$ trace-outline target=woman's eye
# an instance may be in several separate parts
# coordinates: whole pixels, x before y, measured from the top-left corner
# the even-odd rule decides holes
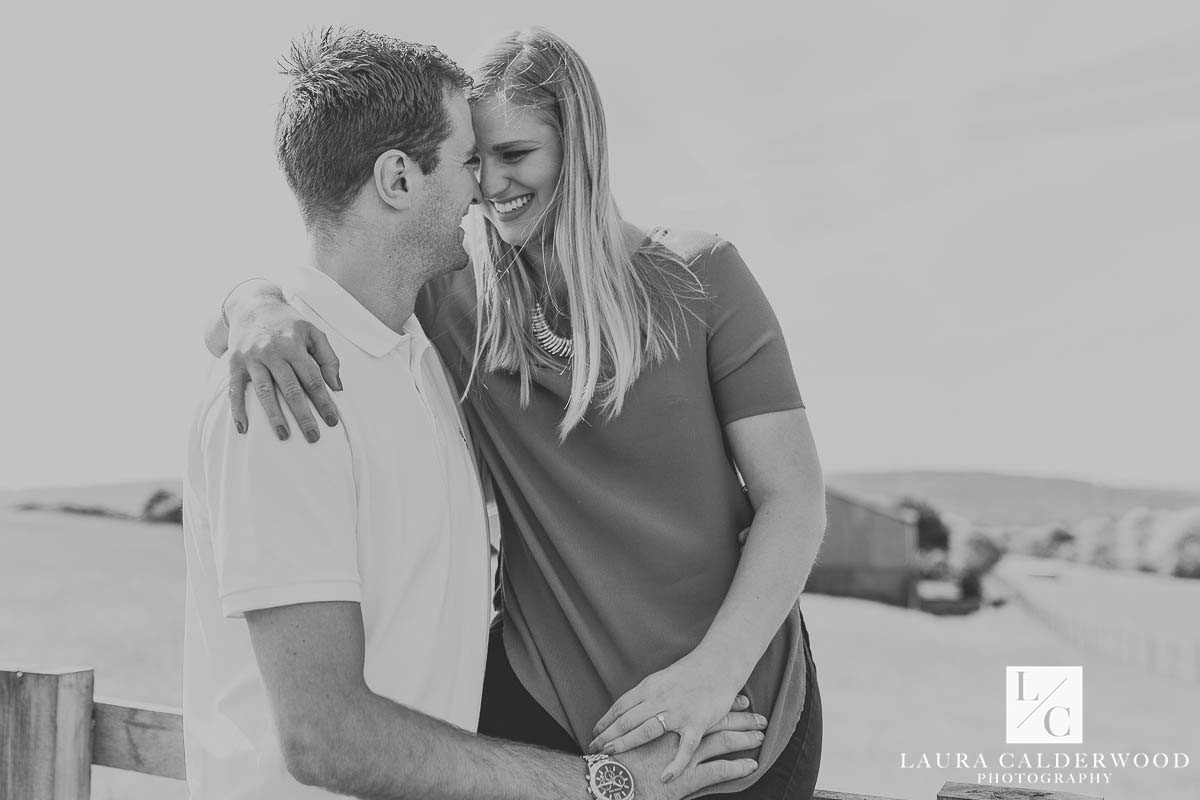
[[[529,150],[514,150],[502,152],[501,156],[502,160],[506,163],[514,163],[518,162],[530,152]]]

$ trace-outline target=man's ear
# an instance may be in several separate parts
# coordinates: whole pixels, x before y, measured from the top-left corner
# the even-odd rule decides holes
[[[374,167],[374,184],[381,201],[397,210],[403,211],[411,208],[416,193],[420,191],[424,177],[418,165],[402,151],[393,149],[382,153],[376,160]]]

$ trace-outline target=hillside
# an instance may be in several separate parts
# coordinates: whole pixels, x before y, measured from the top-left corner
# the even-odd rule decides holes
[[[0,492],[0,508],[33,507],[44,510],[54,510],[66,507],[109,512],[115,517],[137,516],[156,490],[164,489],[178,496],[181,491],[181,482],[177,479],[164,479],[112,484],[66,487],[44,487]]]
[[[842,473],[826,476],[829,487],[859,497],[889,504],[896,498],[907,495],[926,500],[942,511],[959,514],[979,523],[1001,525],[1033,525],[1057,521],[1068,522],[1101,515],[1118,515],[1137,506],[1164,509],[1200,506],[1200,492],[1105,486],[1076,480],[977,472],[899,471],[895,472]],[[161,487],[179,495],[180,480],[164,480],[93,486],[43,488],[0,493],[0,508],[31,504],[45,509],[65,506],[106,509],[118,516],[137,515],[153,492]]]
[[[928,501],[940,510],[959,514],[979,523],[1001,525],[1031,525],[1058,521],[1067,522],[1100,515],[1118,515],[1137,506],[1166,509],[1200,505],[1200,490],[1195,492],[1105,486],[1076,480],[976,472],[905,471],[837,474],[826,477],[830,487],[856,495],[886,501],[909,495]]]

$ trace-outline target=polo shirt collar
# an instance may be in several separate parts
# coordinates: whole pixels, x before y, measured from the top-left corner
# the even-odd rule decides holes
[[[299,269],[292,285],[292,293],[302,299],[334,329],[364,351],[377,358],[388,354],[414,333],[418,339],[423,338],[423,333],[414,313],[404,322],[403,333],[396,333],[381,321],[331,277],[314,268],[305,266]]]

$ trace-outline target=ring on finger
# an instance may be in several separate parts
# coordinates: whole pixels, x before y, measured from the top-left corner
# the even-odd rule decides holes
[[[654,715],[654,718],[658,720],[663,729],[662,734],[664,735],[671,730],[668,726],[662,713],[658,713]]]

